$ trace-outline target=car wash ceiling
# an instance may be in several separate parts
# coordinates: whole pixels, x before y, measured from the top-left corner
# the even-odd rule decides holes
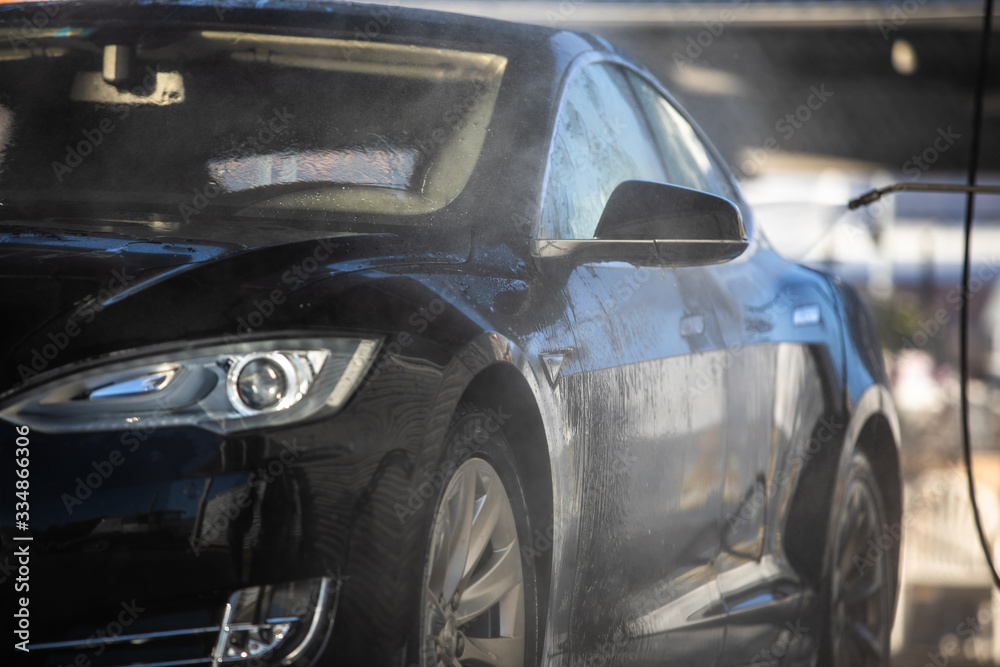
[[[670,2],[484,2],[411,0],[408,4],[590,31],[604,36],[648,66],[672,91],[705,129],[730,163],[739,166],[745,149],[762,146],[773,135],[782,151],[871,162],[896,172],[939,137],[938,129],[969,138],[983,4],[980,0],[889,2],[764,2],[742,0],[700,3]],[[986,91],[980,168],[985,172],[1000,170],[1000,40],[994,39],[990,60],[993,65]],[[804,124],[791,135],[777,123],[806,102],[814,85],[832,93],[824,107],[813,112],[820,122]],[[964,172],[968,164],[967,142],[958,141],[934,161],[934,170]]]

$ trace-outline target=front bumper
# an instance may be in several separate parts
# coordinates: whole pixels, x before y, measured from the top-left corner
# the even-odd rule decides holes
[[[317,608],[323,611],[307,649],[292,656],[295,665],[388,664],[403,654],[416,603],[429,506],[414,506],[414,492],[436,461],[437,426],[429,427],[443,366],[413,357],[389,360],[339,413],[328,418],[260,431],[226,436],[195,428],[162,428],[146,432],[30,435],[31,517],[27,532],[16,529],[11,502],[0,505],[0,534],[5,558],[12,558],[15,536],[31,535],[31,651],[25,664],[170,667],[246,660],[230,646],[268,645],[284,622],[312,626]],[[260,599],[264,587],[326,580],[325,602],[293,613],[223,618],[237,591]],[[14,459],[15,426],[0,421],[0,458]],[[12,466],[3,471],[0,492],[8,498],[15,481]],[[283,649],[290,653],[301,630],[291,633]],[[246,662],[267,667],[269,661]]]
[[[82,629],[70,630],[67,637],[59,641],[32,643],[28,647],[34,665],[138,665],[146,667],[180,667],[190,665],[306,665],[321,651],[329,636],[336,610],[339,581],[325,577],[274,586],[253,587],[234,592],[223,606],[210,605],[199,611],[191,609],[175,614],[143,608],[134,601],[125,603],[104,629],[84,636]],[[211,625],[209,617],[214,606],[217,622]]]

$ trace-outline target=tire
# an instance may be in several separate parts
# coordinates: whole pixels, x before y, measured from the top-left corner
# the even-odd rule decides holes
[[[499,424],[483,410],[461,405],[447,434],[445,455],[435,475],[441,482],[428,529],[422,578],[416,640],[416,664],[422,667],[468,665],[538,665],[538,616],[537,575],[534,559],[520,546],[528,543],[531,533],[528,507],[513,455]]]
[[[895,536],[887,529],[886,516],[878,483],[867,457],[858,451],[853,456],[844,480],[843,493],[834,518],[835,526],[827,584],[828,611],[821,663],[833,666],[872,667],[889,665],[890,640],[895,569],[893,561]]]

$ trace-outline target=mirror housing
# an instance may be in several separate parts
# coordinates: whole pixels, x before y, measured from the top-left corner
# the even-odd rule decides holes
[[[741,215],[737,207],[727,200],[707,193],[678,186],[653,182],[630,180],[618,185],[606,204],[593,238],[607,240],[671,240],[727,242],[746,241],[746,236]]]
[[[533,246],[538,256],[574,256],[585,261],[626,261],[637,264],[695,265],[724,262],[739,256],[749,246],[740,210],[728,200],[703,192],[679,186],[653,182],[630,180],[618,185],[606,204],[593,239],[582,240],[558,239],[535,239]]]

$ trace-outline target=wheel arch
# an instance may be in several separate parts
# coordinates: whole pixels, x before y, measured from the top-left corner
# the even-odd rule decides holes
[[[830,511],[825,539],[822,573],[828,573],[833,556],[832,551],[836,522],[833,509],[840,506],[844,489],[842,481],[856,452],[862,452],[868,460],[876,476],[888,525],[882,528],[892,539],[891,546],[884,553],[889,559],[894,573],[891,596],[891,611],[895,614],[895,602],[898,595],[899,560],[901,548],[899,537],[902,526],[902,484],[899,447],[900,440],[898,420],[889,389],[881,384],[872,384],[866,389],[857,402],[847,426],[844,442],[836,469],[836,481],[830,499]]]
[[[507,415],[501,426],[513,453],[529,507],[529,521],[532,533],[530,544],[524,545],[535,560],[538,583],[539,650],[544,652],[548,643],[550,601],[553,588],[555,563],[560,550],[557,543],[564,539],[554,513],[557,480],[553,475],[553,450],[560,446],[551,439],[559,435],[555,426],[557,411],[556,405],[546,403],[545,385],[540,385],[535,373],[523,351],[510,340],[494,332],[481,335],[463,348],[455,357],[462,369],[444,381],[450,398],[446,401],[452,413],[461,405],[468,404]]]
[[[887,514],[891,519],[899,520],[902,512],[902,484],[900,470],[900,432],[894,405],[888,388],[881,384],[871,384],[856,403],[847,426],[845,441],[851,445],[842,451],[838,468],[838,475],[845,470],[854,451],[860,450],[866,454],[878,478]]]
[[[897,443],[886,415],[880,413],[869,416],[860,432],[855,447],[866,455],[877,477],[887,517],[891,522],[900,522],[902,515],[902,484],[900,476],[900,456]]]
[[[497,363],[485,368],[475,376],[465,390],[461,402],[499,410],[512,416],[501,427],[514,455],[529,507],[529,521],[532,530],[531,541],[527,546],[532,557],[536,559],[536,570],[539,575],[538,590],[540,637],[543,637],[544,625],[547,612],[552,563],[552,548],[553,502],[551,470],[543,422],[531,388],[518,370],[509,364]]]
[[[877,384],[881,408],[865,415],[855,439],[853,450],[864,453],[869,462],[876,477],[888,525],[886,531],[889,536],[901,535],[903,519],[903,486],[901,478],[899,428],[887,389]],[[901,540],[893,537],[888,553],[895,576],[892,581],[891,608],[894,615],[899,589],[899,569],[901,550]]]
[[[826,418],[839,435],[806,461],[796,487],[786,535],[785,550],[794,568],[813,586],[820,589],[829,566],[830,551],[835,523],[833,509],[839,506],[844,475],[855,452],[862,451],[868,458],[875,472],[890,525],[900,521],[902,508],[898,424],[888,391],[883,385],[874,384],[869,387],[848,417],[827,413]],[[822,539],[823,549],[816,550],[814,539]],[[811,440],[824,441],[814,429]],[[818,534],[814,532],[816,526],[823,526]],[[898,543],[893,555],[898,557]],[[817,428],[824,424],[820,419]]]

